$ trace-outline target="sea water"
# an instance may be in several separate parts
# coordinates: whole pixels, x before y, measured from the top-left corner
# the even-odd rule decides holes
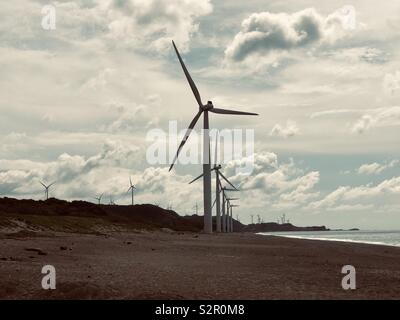
[[[400,246],[400,231],[318,231],[314,232],[277,232],[259,233],[263,235],[279,236],[283,237],[305,239],[314,240],[337,241],[345,242],[362,243],[379,245],[396,246]]]

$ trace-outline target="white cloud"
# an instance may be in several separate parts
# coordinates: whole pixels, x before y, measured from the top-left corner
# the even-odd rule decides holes
[[[110,31],[109,36],[119,42],[124,44],[141,46],[157,50],[158,52],[165,53],[165,50],[170,47],[172,38],[179,44],[181,51],[187,51],[190,38],[192,34],[198,30],[198,25],[195,21],[200,17],[212,13],[212,6],[210,0],[133,0],[121,1],[109,0],[107,5],[102,6],[107,13],[110,20],[108,27]]]
[[[170,46],[171,39],[175,39],[180,45],[182,51],[187,51],[192,34],[198,30],[197,19],[211,13],[213,8],[210,0],[117,0],[94,0],[89,2],[84,0],[56,2],[54,4],[58,18],[55,32],[47,32],[40,28],[42,4],[33,1],[21,0],[19,5],[0,4],[0,10],[4,18],[0,26],[0,38],[3,42],[16,47],[23,46],[34,49],[51,49],[61,50],[71,46],[99,45],[104,48],[117,47],[128,47],[144,51],[155,50],[159,53],[165,53],[165,49]],[[15,17],[19,18],[19,23],[15,24]]]
[[[362,186],[353,187],[347,186],[338,188],[324,197],[323,199],[310,203],[309,208],[315,210],[338,210],[338,208],[345,206],[368,206],[375,209],[380,207],[398,203],[400,194],[400,177],[394,177],[394,178],[386,180],[375,186],[370,184]]]
[[[160,118],[154,116],[151,111],[148,107],[144,105],[140,105],[135,107],[127,107],[120,105],[114,105],[111,110],[111,113],[117,113],[117,118],[105,127],[105,130],[109,132],[135,132],[143,134],[149,129],[153,128],[157,126]]]
[[[243,162],[247,160],[252,162],[252,159],[246,158],[228,163],[224,169],[224,171],[231,181],[247,194],[246,198],[252,199],[252,203],[248,203],[251,206],[263,204],[266,206],[270,206],[277,210],[285,208],[292,208],[302,206],[308,201],[317,197],[319,193],[313,189],[319,181],[319,172],[313,172],[305,173],[295,165],[293,161],[279,164],[277,155],[269,152],[259,153],[254,155],[254,169],[252,175],[236,174],[235,168],[239,166],[243,166]]]
[[[352,126],[351,130],[353,133],[357,133],[361,134],[367,131],[372,128],[378,127],[395,126],[400,126],[400,107],[395,106],[393,107],[388,107],[384,108],[372,109],[366,114],[365,114],[355,122]]]
[[[390,168],[392,168],[396,166],[399,162],[399,160],[393,160],[390,162],[382,164],[375,162],[376,163],[366,164],[363,165],[357,170],[358,174],[377,175]]]
[[[111,196],[119,203],[129,203],[129,198],[126,192],[130,175],[137,188],[138,202],[157,203],[165,206],[171,202],[183,212],[189,208],[187,199],[191,198],[200,202],[201,194],[194,192],[199,188],[187,184],[193,177],[184,175],[178,175],[165,168],[149,167],[143,170],[133,169],[139,166],[141,152],[137,147],[127,146],[114,141],[106,141],[100,153],[87,158],[79,155],[61,154],[55,161],[43,162],[24,160],[0,160],[0,195],[7,196],[42,198],[43,194],[39,181],[51,182],[57,181],[51,191],[51,195],[62,199],[70,200],[83,199],[91,201],[95,195],[103,193],[107,196]]]
[[[344,61],[350,63],[359,63],[380,64],[384,63],[388,61],[388,54],[382,50],[377,48],[365,46],[355,47],[341,49],[337,48],[329,51],[320,53],[319,56],[323,57],[327,57],[336,61]]]
[[[280,124],[276,124],[272,129],[270,133],[270,136],[272,136],[284,138],[288,138],[293,137],[299,133],[299,129],[295,121],[288,120],[285,126],[281,126]]]
[[[384,92],[390,95],[394,95],[400,88],[400,71],[397,71],[393,73],[388,73],[384,76],[383,85]]]
[[[348,30],[352,30],[356,27],[355,18],[355,9],[352,7],[347,7],[347,11],[343,9],[324,17],[313,8],[309,8],[292,14],[264,12],[253,14],[242,22],[242,28],[225,51],[225,55],[227,59],[235,61],[241,61],[252,55],[256,54],[265,56],[274,51],[284,51],[307,47],[324,43],[332,43],[346,35]]]
[[[312,119],[329,116],[334,116],[346,114],[355,113],[360,113],[360,110],[348,109],[334,109],[332,110],[320,111],[312,113],[310,116],[311,120]]]

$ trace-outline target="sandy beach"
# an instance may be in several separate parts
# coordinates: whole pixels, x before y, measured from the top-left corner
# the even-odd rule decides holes
[[[0,298],[7,299],[197,299],[400,299],[400,248],[359,244],[304,240],[255,235],[248,233],[210,235],[187,232],[138,231],[134,232],[90,235],[67,233],[40,233],[2,234],[0,244]],[[357,291],[344,291],[341,286],[341,267],[348,264],[354,265],[357,272]],[[57,290],[46,291],[41,288],[41,268],[48,263],[55,266],[57,274]],[[26,249],[39,249],[34,251]]]

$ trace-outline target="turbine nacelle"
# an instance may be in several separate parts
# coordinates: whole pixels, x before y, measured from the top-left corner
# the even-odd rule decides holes
[[[213,103],[211,102],[213,101],[208,101],[206,105],[203,105],[203,111],[207,111],[213,109],[214,107]]]

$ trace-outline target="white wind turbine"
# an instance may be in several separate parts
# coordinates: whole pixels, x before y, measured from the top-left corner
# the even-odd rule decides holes
[[[102,204],[101,203],[101,200],[104,194],[103,192],[100,196],[96,197],[93,198],[98,201],[98,205]]]
[[[239,207],[239,205],[231,204],[230,207],[230,220],[231,226],[230,224],[231,232],[235,231],[232,229],[234,229],[233,226],[233,217],[232,208],[237,207]]]
[[[54,185],[56,183],[54,182],[49,185],[45,185],[41,180],[40,183],[45,189],[45,197],[47,201],[49,198],[49,191],[50,187]]]
[[[228,183],[233,189],[233,191],[238,191],[234,185],[223,175],[221,171],[222,167],[220,164],[217,164],[218,156],[217,158],[218,152],[218,135],[216,135],[215,149],[214,158],[214,166],[211,170],[211,171],[215,171],[216,179],[216,197],[213,205],[212,206],[216,205],[216,230],[217,232],[221,232],[221,214],[220,197],[221,187],[222,189],[221,181],[220,177]],[[205,175],[201,174],[190,182],[189,184],[193,183]]]
[[[131,176],[129,180],[130,182],[130,186],[127,192],[131,191],[132,205],[133,207],[134,203],[134,191],[136,188],[133,184],[131,178]]]
[[[238,198],[232,198],[226,197],[227,209],[227,226],[228,232],[233,232],[233,221],[232,208],[233,204],[231,204],[231,201],[238,200],[240,199]]]
[[[210,145],[209,128],[209,112],[213,113],[231,115],[256,115],[258,114],[215,108],[214,107],[212,102],[208,100],[207,104],[203,104],[200,94],[185,65],[173,40],[172,42],[174,48],[191,89],[199,106],[199,110],[191,122],[182,141],[179,146],[176,154],[169,170],[172,170],[181,150],[188,139],[191,132],[194,128],[201,115],[204,113],[203,124],[204,133],[203,138],[203,190],[204,212],[204,232],[208,233],[212,233],[212,222],[211,189],[211,168],[209,156]]]
[[[238,189],[234,187],[230,182],[230,184],[235,189],[226,188],[228,187],[223,187],[221,183],[220,184],[220,194],[222,191],[222,214],[221,218],[222,222],[222,232],[227,233],[225,232],[229,232],[229,206],[228,197],[225,192],[232,192],[239,191]],[[213,206],[217,203],[215,199]]]

